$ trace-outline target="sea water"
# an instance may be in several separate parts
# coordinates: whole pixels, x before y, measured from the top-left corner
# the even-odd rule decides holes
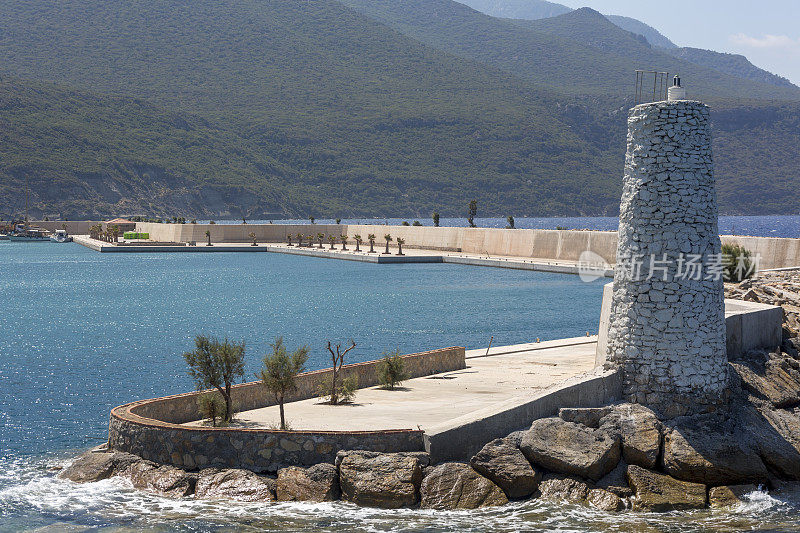
[[[247,380],[252,380],[271,341],[281,334],[290,348],[306,344],[311,348],[309,370],[330,365],[324,342],[357,342],[351,362],[373,359],[395,349],[407,353],[453,345],[482,349],[494,336],[494,346],[596,333],[603,280],[583,284],[577,276],[452,265],[381,265],[264,253],[162,254],[98,254],[75,244],[12,243],[0,240],[0,531],[173,531],[474,531],[599,530],[642,531],[692,528],[698,530],[799,529],[795,516],[799,509],[793,496],[776,499],[758,491],[739,509],[662,515],[608,514],[576,506],[531,501],[488,510],[466,512],[388,511],[361,509],[346,503],[265,505],[166,499],[135,490],[122,478],[82,486],[55,478],[56,470],[84,449],[106,441],[110,409],[125,402],[193,389],[181,354],[192,347],[193,336],[206,333],[247,343]]]

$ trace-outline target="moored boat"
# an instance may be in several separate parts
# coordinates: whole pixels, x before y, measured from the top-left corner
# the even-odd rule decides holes
[[[8,239],[13,242],[51,242],[50,238],[47,232],[44,230],[36,228],[30,228],[10,234]]]
[[[52,242],[61,243],[72,242],[73,240],[72,236],[68,235],[67,231],[63,229],[57,229],[54,234],[49,237]]]

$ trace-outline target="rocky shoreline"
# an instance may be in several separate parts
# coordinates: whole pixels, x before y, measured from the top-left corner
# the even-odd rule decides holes
[[[339,452],[334,463],[322,463],[307,468],[287,467],[265,476],[248,470],[208,468],[193,472],[166,465],[160,465],[126,453],[97,449],[83,454],[58,476],[83,484],[121,475],[136,488],[175,498],[228,499],[249,502],[301,501],[321,502],[342,500],[363,506],[382,508],[474,509],[534,498],[580,503],[609,512],[627,510],[657,512],[734,505],[759,488],[775,493],[798,490],[800,479],[800,335],[797,319],[800,312],[800,272],[784,272],[726,287],[726,295],[784,306],[784,336],[782,348],[776,352],[754,351],[729,362],[729,400],[726,407],[710,413],[664,419],[643,405],[623,403],[596,408],[561,409],[556,417],[535,420],[529,428],[489,442],[467,463],[432,464],[425,452],[382,453],[354,450]]]
[[[465,509],[502,505],[511,501],[537,498],[582,503],[606,511],[671,511],[731,505],[759,487],[779,492],[796,488],[793,482],[800,481],[800,358],[787,353],[754,352],[730,364],[732,397],[728,409],[713,413],[662,421],[647,407],[626,403],[587,409],[561,409],[558,417],[538,419],[527,429],[490,442],[467,463],[432,464],[425,452],[383,453],[353,450],[339,452],[334,464],[282,468],[274,475],[261,475],[246,470],[209,468],[194,472],[154,463],[126,453],[94,450],[83,455],[58,475],[76,482],[94,482],[114,476],[126,477],[136,488],[175,498],[228,499],[250,502],[299,501],[323,502],[341,500],[364,506],[384,508]]]

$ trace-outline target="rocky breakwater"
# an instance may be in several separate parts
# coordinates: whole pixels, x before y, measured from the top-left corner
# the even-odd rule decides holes
[[[278,469],[276,476],[261,475],[247,470],[210,468],[191,471],[148,461],[132,454],[96,449],[81,456],[58,475],[75,482],[91,482],[115,476],[127,478],[134,487],[174,498],[225,499],[253,502],[296,501],[347,501],[358,505],[383,508],[472,509],[506,504],[510,501],[537,498],[587,505],[606,511],[668,511],[732,505],[759,488],[778,491],[799,487],[800,475],[800,354],[791,351],[751,352],[728,364],[730,401],[715,412],[661,419],[653,410],[638,404],[624,403],[595,408],[560,409],[557,417],[534,420],[529,428],[489,442],[467,463],[432,464],[425,452],[384,453],[355,450],[338,452],[333,463],[322,463],[306,468],[296,466]]]

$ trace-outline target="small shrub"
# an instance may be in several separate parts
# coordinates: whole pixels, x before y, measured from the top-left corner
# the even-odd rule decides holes
[[[731,244],[723,244],[721,249],[723,268],[723,281],[738,283],[753,276],[756,272],[756,268],[750,251],[739,245]]]
[[[209,392],[201,395],[198,399],[198,406],[200,414],[203,420],[210,421],[213,427],[215,427],[224,420],[226,409],[225,401],[220,394],[213,392]]]
[[[402,224],[404,226],[408,226],[410,225],[408,221],[403,221]]]
[[[420,221],[416,220],[412,223],[412,226],[422,226],[422,223]]]
[[[385,354],[384,358],[379,362],[377,370],[379,381],[383,387],[393,390],[398,385],[409,378],[409,373],[405,370],[404,361],[397,349],[393,352]]]
[[[334,405],[338,405],[352,402],[358,388],[358,379],[356,374],[341,379],[337,379],[337,385],[335,388],[335,403],[334,400],[332,378],[325,378],[318,384],[318,396],[328,402]]]

